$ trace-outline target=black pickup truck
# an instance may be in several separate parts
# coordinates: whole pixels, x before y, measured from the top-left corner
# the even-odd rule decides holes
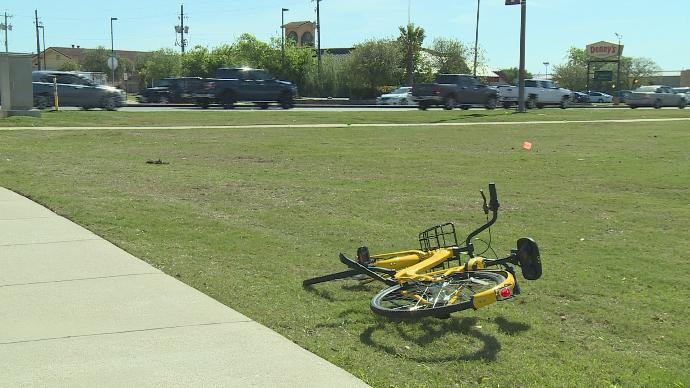
[[[488,109],[492,109],[496,108],[498,97],[498,93],[496,89],[489,87],[470,75],[460,74],[437,74],[435,83],[426,83],[414,84],[412,90],[412,99],[418,103],[418,109],[425,110],[431,106],[442,106],[447,110],[451,110],[456,107],[460,107],[465,110],[474,105],[481,105]]]
[[[206,108],[211,104],[221,104],[225,109],[233,108],[236,102],[244,101],[256,103],[263,109],[268,108],[269,103],[276,102],[284,109],[292,108],[297,94],[297,87],[290,82],[278,80],[266,71],[261,69],[237,68],[219,68],[216,73],[216,78],[203,79],[202,87],[193,93],[194,100],[199,107]]]

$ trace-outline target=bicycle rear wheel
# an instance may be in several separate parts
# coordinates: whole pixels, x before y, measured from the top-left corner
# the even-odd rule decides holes
[[[303,281],[303,286],[307,286],[319,283],[331,281],[335,280],[346,279],[360,274],[360,272],[353,269],[344,271],[307,279]]]
[[[377,314],[392,318],[418,318],[430,316],[444,317],[451,313],[468,309],[473,307],[473,296],[479,293],[493,288],[507,279],[503,275],[494,272],[480,271],[467,271],[441,277],[438,281],[424,282],[417,282],[413,281],[400,285],[395,285],[383,290],[373,297],[371,301],[371,309]]]

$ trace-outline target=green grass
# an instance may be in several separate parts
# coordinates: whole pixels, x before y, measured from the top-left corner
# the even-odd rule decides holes
[[[387,111],[363,112],[309,111],[283,111],[278,109],[269,111],[249,110],[228,111],[220,109],[164,112],[100,111],[44,111],[41,118],[11,117],[0,121],[0,127],[61,126],[91,127],[108,126],[173,126],[177,127],[211,125],[249,125],[335,123],[339,124],[370,123],[457,123],[492,121],[526,121],[616,119],[690,117],[690,110],[676,110],[622,109],[570,109],[566,110],[554,109],[532,110],[524,114],[515,114],[513,110],[498,109],[494,110],[446,111],[438,109],[427,111],[405,111],[394,109]]]
[[[690,163],[688,122],[631,123],[448,127],[391,127],[332,129],[146,130],[0,131],[0,185],[25,194],[81,224],[155,266],[271,328],[377,387],[480,385],[497,386],[690,386],[690,324],[688,320],[690,274]],[[358,245],[369,245],[371,253],[416,247],[417,232],[438,222],[454,221],[463,235],[484,220],[478,190],[495,180],[503,207],[493,231],[493,247],[505,254],[519,236],[532,236],[540,243],[545,276],[534,282],[521,281],[523,293],[515,300],[453,315],[449,320],[424,319],[417,322],[394,322],[374,316],[367,304],[380,285],[354,286],[340,282],[302,289],[301,279],[342,269],[337,252],[353,253]],[[392,121],[453,120],[462,117],[458,112],[365,113],[231,112],[233,124],[252,116],[255,122]],[[546,110],[536,113],[555,119],[625,118],[635,116],[676,117],[684,111],[574,111]],[[165,123],[193,123],[206,115],[152,115]],[[100,112],[68,112],[86,120]],[[519,147],[525,139],[535,144],[531,153]],[[144,161],[159,158],[171,164],[151,166]],[[229,112],[211,112],[215,121]],[[137,123],[152,120],[136,114]],[[508,118],[499,111],[482,113]]]

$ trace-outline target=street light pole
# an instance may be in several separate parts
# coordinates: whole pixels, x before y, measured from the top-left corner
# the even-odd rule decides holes
[[[281,51],[282,65],[284,68],[285,58],[285,50],[284,43],[285,33],[284,24],[285,26],[284,19],[284,13],[290,10],[286,8],[282,8],[281,13]]]
[[[478,34],[479,28],[480,6],[480,0],[477,0],[477,5],[476,26],[475,36],[474,55],[474,59],[473,74],[476,78],[477,62],[477,58],[478,52],[477,54],[478,46]]]
[[[39,28],[40,28],[42,32],[43,50],[43,70],[46,70],[47,68],[46,54],[45,37],[45,30],[44,26],[42,22],[39,22]]]
[[[119,19],[115,17],[111,17],[110,19],[111,39],[111,58],[113,58],[112,63],[113,65],[111,69],[112,73],[112,75],[111,82],[114,87],[115,84],[115,65],[114,67],[115,62],[114,60],[115,56],[114,49],[113,28],[113,21],[117,20]]]
[[[548,62],[543,62],[543,63],[545,67],[545,79],[548,79],[548,67],[550,63]]]
[[[519,87],[518,108],[518,112],[522,113],[526,113],[525,102],[525,43],[526,21],[526,4],[527,0],[521,0],[521,18],[520,41],[520,53],[519,76]]]
[[[620,72],[621,52],[621,43],[622,35],[616,32],[617,33],[614,33],[618,39],[618,53],[617,72],[616,91],[620,91],[621,89],[620,76]]]

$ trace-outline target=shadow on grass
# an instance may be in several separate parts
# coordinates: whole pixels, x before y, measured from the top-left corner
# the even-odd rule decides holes
[[[517,322],[511,322],[503,317],[497,317],[494,321],[498,326],[498,330],[505,334],[512,335],[517,334],[521,332],[529,330],[531,328],[528,324]]]
[[[453,122],[460,121],[472,118],[482,118],[490,116],[488,114],[480,113],[473,113],[471,114],[467,114],[460,116],[452,118],[435,120],[434,120],[430,122],[434,123]]]
[[[443,320],[432,318],[425,318],[418,321],[393,321],[383,318],[379,318],[377,323],[365,329],[360,335],[360,341],[365,344],[387,353],[412,360],[417,362],[462,361],[481,360],[491,362],[496,361],[497,355],[502,348],[496,337],[482,332],[476,317],[462,318],[453,317]],[[516,334],[529,329],[529,325],[510,321],[500,316],[495,321],[498,326],[499,331],[510,334]],[[440,354],[433,349],[449,349],[449,355]],[[416,346],[415,347],[395,345],[400,342]],[[408,350],[412,348],[420,351]]]

